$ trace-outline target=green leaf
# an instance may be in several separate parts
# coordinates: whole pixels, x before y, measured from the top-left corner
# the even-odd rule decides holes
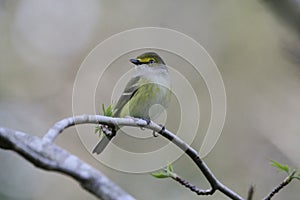
[[[99,124],[98,126],[95,127],[95,134],[98,134],[100,138],[102,137],[103,133],[101,128]]]
[[[101,131],[100,125],[97,125],[95,128],[95,133],[100,133]]]
[[[173,172],[173,168],[171,163],[170,162],[167,166],[167,171],[169,172]]]
[[[113,115],[113,106],[111,105],[109,105],[106,109],[105,106],[106,105],[102,104],[102,111],[104,116],[112,117]]]
[[[150,174],[156,178],[167,178],[171,177],[170,174],[163,171],[158,171],[160,172],[155,172]]]
[[[105,107],[103,102],[102,104],[102,110],[104,116],[105,114]]]
[[[175,173],[172,171],[174,171],[171,163],[169,163],[165,168],[157,172],[151,173],[151,175],[157,178],[164,178],[175,177]]]
[[[106,110],[106,115],[104,116],[112,116],[113,114],[113,106],[112,105],[108,106],[108,108]]]
[[[300,176],[294,176],[291,178],[296,179],[300,181]]]
[[[272,160],[271,161],[272,166],[273,166],[277,168],[279,172],[284,171],[288,173],[289,175],[290,169],[288,165],[284,165],[276,161]]]

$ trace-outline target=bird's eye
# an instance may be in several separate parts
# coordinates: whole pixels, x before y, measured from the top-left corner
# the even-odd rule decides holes
[[[155,62],[154,59],[150,59],[149,63],[152,64]]]

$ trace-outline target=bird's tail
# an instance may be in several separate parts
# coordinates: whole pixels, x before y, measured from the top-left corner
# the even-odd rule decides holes
[[[95,147],[96,148],[94,148],[92,153],[100,154],[105,148],[109,143],[112,138],[113,137],[110,137],[104,136]]]

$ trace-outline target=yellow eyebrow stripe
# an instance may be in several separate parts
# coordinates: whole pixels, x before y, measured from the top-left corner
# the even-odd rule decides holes
[[[140,58],[136,59],[138,60],[142,63],[149,63],[152,58],[147,57],[145,58]]]

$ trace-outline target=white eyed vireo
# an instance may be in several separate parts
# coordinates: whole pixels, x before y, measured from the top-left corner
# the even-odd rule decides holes
[[[170,80],[169,73],[167,67],[161,57],[157,53],[151,52],[147,52],[140,55],[135,59],[130,59],[130,62],[135,65],[135,71],[133,77],[130,79],[117,103],[113,108],[113,117],[126,117],[128,116],[137,118],[141,118],[149,121],[150,119],[149,111],[153,105],[161,105],[160,109],[154,109],[154,113],[150,113],[152,118],[152,115],[157,116],[163,111],[163,108],[166,108],[170,100],[171,95],[170,84]],[[102,152],[114,136],[115,135],[107,136],[105,135],[96,146],[92,152],[98,154]],[[115,132],[120,128],[116,128]]]

